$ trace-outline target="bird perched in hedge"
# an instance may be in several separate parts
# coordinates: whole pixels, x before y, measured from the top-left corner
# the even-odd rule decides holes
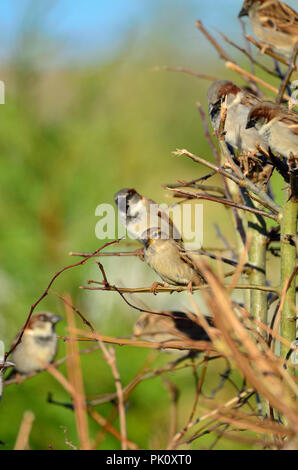
[[[28,325],[25,330],[21,341],[17,346],[12,353],[11,358],[15,366],[8,378],[17,373],[24,375],[44,370],[44,363],[51,363],[54,361],[57,351],[58,342],[55,330],[56,325],[61,319],[61,317],[52,313],[46,312],[42,312],[32,316]],[[20,332],[16,338],[14,344],[15,344],[20,335]]]
[[[180,311],[172,311],[170,312],[163,312],[168,314],[168,316],[163,316],[154,314],[146,313],[140,316],[134,326],[134,337],[143,339],[149,342],[159,343],[162,344],[171,341],[185,341],[189,340],[194,341],[203,341],[211,344],[210,338],[205,330],[185,313]],[[174,362],[177,364],[184,359],[196,357],[202,351],[193,349],[184,354],[186,350],[170,348],[165,347],[162,351],[169,353],[179,353],[180,358]],[[210,327],[214,327],[213,319],[210,317],[205,317]]]
[[[207,97],[209,109],[209,113],[212,125],[215,132],[219,131],[221,120],[221,116],[222,104],[226,101],[227,110],[223,133],[225,141],[228,145],[242,154],[255,153],[257,144],[261,145],[266,150],[266,144],[255,129],[246,129],[247,117],[252,107],[261,102],[254,94],[242,89],[232,82],[227,80],[217,80],[208,88]]]
[[[298,40],[298,13],[292,8],[286,4],[277,0],[245,0],[238,17],[248,16],[250,20],[252,28],[256,36],[263,44],[265,48],[270,48],[276,53],[286,59],[290,59],[294,47]]]
[[[205,279],[196,265],[193,253],[185,250],[183,244],[163,236],[162,232],[158,228],[148,229],[143,235],[144,253],[144,260],[162,279],[167,284],[178,286],[188,286],[191,292],[193,286],[199,286],[205,283]],[[156,294],[156,287],[161,283],[154,283],[151,290]]]
[[[205,341],[210,342],[210,338],[204,328],[190,318],[186,313],[179,311],[173,311],[169,312],[165,312],[168,316],[146,313],[140,316],[134,326],[134,335],[137,337],[141,337],[149,341],[161,343],[163,342],[176,340],[182,337],[187,336],[190,340],[199,341]],[[213,319],[210,317],[205,317],[210,327],[214,327]]]
[[[298,156],[298,114],[290,111],[284,106],[271,102],[263,102],[257,104],[251,109],[247,119],[246,129],[255,129],[263,140],[264,140],[273,153],[277,153],[284,157],[289,158],[291,155]]]
[[[141,238],[145,231],[151,227],[159,227],[164,233],[168,233],[170,238],[180,240],[181,236],[168,214],[153,200],[141,195],[134,189],[123,189],[115,194],[114,198],[118,209],[120,221],[126,228],[130,237],[141,241]]]
[[[266,142],[254,128],[246,129],[247,119],[249,113],[253,106],[261,102],[255,94],[245,89],[241,89],[231,81],[223,80],[217,80],[210,87],[207,94],[209,109],[209,113],[214,131],[217,133],[222,130],[222,135],[229,149],[234,156],[234,161],[241,169],[246,177],[255,183],[262,183],[270,178],[272,171],[272,163],[268,162],[266,154],[268,147]],[[222,106],[224,102],[226,106],[226,111],[223,129],[220,129],[221,125]]]

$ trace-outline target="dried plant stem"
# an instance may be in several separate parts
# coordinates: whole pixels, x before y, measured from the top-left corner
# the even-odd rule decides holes
[[[106,345],[105,345],[101,337],[97,335],[96,338],[101,348],[104,358],[106,362],[110,368],[114,378],[116,391],[117,395],[118,405],[118,409],[120,425],[121,445],[122,450],[127,450],[128,447],[127,436],[126,418],[125,411],[125,399],[122,386],[121,380],[117,366],[116,359],[115,350],[112,345],[109,349]]]
[[[184,351],[184,350],[205,351],[211,351],[215,352],[214,347],[209,343],[211,342],[195,340],[180,341],[172,340],[160,342],[152,342],[137,340],[133,340],[122,338],[117,338],[105,336],[98,333],[91,333],[81,330],[75,329],[74,332],[83,336],[79,339],[89,338],[90,340],[97,341],[107,350],[104,343],[116,345],[128,345],[143,348],[156,349],[160,350],[165,349],[176,349]],[[113,372],[114,377],[115,379],[115,372]],[[119,382],[118,378],[117,374],[117,382]]]
[[[279,213],[282,208],[274,201],[264,192],[259,188],[254,183],[249,180],[241,173],[241,179],[229,172],[193,154],[185,149],[177,149],[173,154],[177,156],[185,155],[190,158],[194,161],[202,164],[210,168],[220,174],[233,181],[241,187],[245,187],[249,191],[255,194],[260,198],[261,202],[263,202],[267,205],[264,207],[269,207],[273,210]],[[240,167],[238,171],[240,174]]]
[[[279,92],[276,98],[276,103],[280,104],[282,100],[282,98],[285,92],[290,81],[291,77],[293,73],[296,68],[295,63],[296,65],[296,60],[298,52],[298,42],[295,46],[291,57],[290,64],[283,80],[281,83],[280,87]]]
[[[233,62],[226,62],[226,67],[231,70],[233,70],[241,75],[245,78],[249,79],[261,85],[265,88],[271,91],[275,94],[279,94],[279,90],[261,79],[243,69]],[[288,101],[290,100],[290,97],[284,94],[281,97]]]
[[[216,77],[208,75],[198,73],[190,69],[183,67],[164,66],[162,67],[154,67],[154,71],[164,70],[169,71],[180,72],[188,74],[197,77],[195,78],[203,79],[209,81],[216,81],[217,79]]]
[[[34,414],[30,411],[26,411],[23,416],[23,417],[19,431],[14,448],[14,450],[28,450],[28,444],[29,438],[34,420],[35,418]]]
[[[229,44],[248,57],[252,65],[256,65],[266,72],[272,76],[277,77],[277,72],[273,71],[268,68],[263,64],[255,60],[249,52],[242,48],[237,44],[230,40],[226,35],[221,32],[219,32],[224,41],[228,43]],[[254,74],[254,67],[252,67],[251,73]]]
[[[186,433],[187,431],[197,424],[201,423],[206,420],[213,417],[213,416],[217,416],[219,410],[230,407],[241,401],[244,398],[252,393],[254,389],[249,389],[244,391],[237,396],[227,402],[223,404],[218,408],[213,410],[191,422],[190,422],[178,433],[174,437],[172,441],[167,448],[167,450],[172,450],[176,448],[180,441],[182,434],[182,438]]]
[[[213,46],[217,51],[218,52],[221,59],[225,59],[224,60],[233,62],[232,58],[230,57],[218,43],[214,38],[207,30],[203,25],[203,24],[199,19],[196,23],[197,28],[202,32],[207,39]]]
[[[67,365],[69,380],[74,390],[73,399],[78,435],[80,442],[80,448],[83,450],[91,450],[91,445],[89,439],[88,422],[87,409],[83,381],[81,365],[78,347],[78,343],[76,340],[76,335],[73,331],[75,327],[75,321],[70,299],[66,296],[68,301],[65,305],[65,307],[70,337],[67,343],[67,350],[68,354]]]
[[[281,225],[281,288],[286,284],[291,277],[296,267],[296,241],[297,219],[297,212],[298,204],[292,200],[288,200],[288,195],[287,192],[285,196],[286,200],[284,206],[283,217]],[[282,311],[281,324],[281,336],[288,340],[291,343],[296,340],[296,314],[294,306],[295,305],[296,289],[296,275],[287,291]],[[284,359],[287,353],[287,348],[283,345],[281,345],[281,355]]]
[[[111,424],[107,419],[103,417],[96,411],[90,407],[89,406],[88,411],[91,417],[101,426],[108,432],[118,440],[121,442],[121,435]],[[130,450],[137,450],[138,446],[133,442],[129,440],[127,440],[127,445]]]
[[[128,293],[132,294],[137,293],[147,293],[152,294],[152,287],[130,288],[125,288],[108,285],[110,286],[94,287],[89,287],[85,286],[79,287],[84,290],[97,291],[106,291],[122,293]],[[245,289],[254,290],[260,290],[266,292],[276,293],[277,295],[281,295],[278,289],[273,287],[261,286],[247,284],[241,285],[242,284],[234,286],[233,284],[233,289],[240,290],[247,290]],[[177,287],[175,286],[165,287],[161,286],[156,288],[155,291],[157,293],[161,293],[186,292],[190,289],[186,286],[181,286]],[[201,291],[208,290],[208,285],[204,285],[198,286],[193,286],[192,288],[193,292],[199,290]],[[228,284],[224,286],[229,289],[232,284]],[[102,283],[98,282],[96,283],[102,286]]]
[[[209,194],[194,193],[189,191],[177,189],[173,189],[169,187],[167,187],[168,190],[175,192],[175,195],[185,196],[190,199],[200,199],[218,203],[222,204],[226,206],[234,207],[240,210],[249,212],[251,213],[258,214],[276,221],[278,220],[278,216],[253,207],[248,206],[238,203],[230,201],[226,199],[216,197]]]

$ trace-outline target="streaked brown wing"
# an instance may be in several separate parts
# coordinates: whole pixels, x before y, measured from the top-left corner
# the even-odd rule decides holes
[[[243,92],[243,96],[240,102],[243,106],[244,105],[248,107],[252,107],[261,102],[261,101],[258,97],[253,95],[249,93],[244,90]]]
[[[292,113],[282,118],[280,121],[288,126],[295,135],[298,135],[298,114],[297,115],[293,113]]]
[[[279,4],[271,4],[266,8],[260,9],[259,14],[259,18],[264,27],[284,33],[289,34],[294,36],[298,35],[298,13],[293,9],[289,6],[282,2],[277,3]]]
[[[183,261],[194,269],[194,270],[205,283],[206,283],[206,280],[201,272],[199,268],[195,262],[187,252],[188,251],[185,251],[183,247],[182,249],[180,244],[179,246],[179,253],[180,257]]]

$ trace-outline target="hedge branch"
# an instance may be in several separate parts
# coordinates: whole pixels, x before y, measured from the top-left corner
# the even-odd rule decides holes
[[[283,213],[283,219],[281,225],[281,287],[286,286],[287,288],[281,315],[281,335],[291,343],[296,340],[296,312],[293,306],[295,305],[296,297],[296,256],[297,252],[296,247],[297,220],[298,204],[292,200],[288,200],[288,195],[286,191],[285,197],[285,201]],[[287,355],[287,351],[283,344],[281,347],[281,355],[283,358]],[[292,281],[289,287],[286,285],[290,278]]]

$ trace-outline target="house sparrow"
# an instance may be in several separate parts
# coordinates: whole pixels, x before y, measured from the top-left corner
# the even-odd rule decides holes
[[[233,154],[235,150],[241,154],[235,158],[235,162],[239,165],[245,176],[255,183],[261,182],[268,179],[268,175],[272,172],[272,165],[267,163],[267,158],[256,149],[259,144],[266,152],[268,146],[255,129],[246,129],[247,117],[251,108],[260,102],[257,96],[247,90],[240,88],[231,81],[222,80],[218,80],[211,85],[208,91],[207,96],[209,107],[209,113],[214,131],[217,133],[220,129],[221,119],[221,106],[224,101],[227,107],[225,123],[223,133],[225,141]]]
[[[278,105],[272,102],[262,102],[252,108],[248,116],[246,127],[248,129],[255,129],[270,148],[273,153],[277,153],[286,158],[290,158],[291,154],[298,156],[298,114],[290,111],[282,105]]]
[[[123,189],[116,193],[114,197],[118,210],[121,223],[125,226],[131,238],[141,241],[141,237],[148,228],[158,226],[164,232],[169,234],[169,238],[173,238],[179,240],[181,239],[181,235],[166,212],[161,209],[159,205],[152,200],[141,195],[134,189]]]
[[[52,363],[57,353],[57,337],[55,331],[56,323],[62,319],[60,316],[46,312],[41,312],[31,317],[30,321],[24,332],[21,342],[12,353],[11,358],[13,363],[15,364],[15,368],[10,376],[16,373],[24,375],[44,370],[44,363]],[[15,340],[16,343],[19,334]]]
[[[224,137],[225,141],[229,146],[243,154],[248,154],[256,151],[256,145],[258,144],[267,149],[266,143],[260,137],[255,129],[246,129],[247,117],[251,108],[261,101],[256,96],[246,90],[240,88],[231,81],[223,80],[217,80],[208,88],[207,97],[209,108],[209,113],[212,125],[215,132],[219,131],[221,120],[221,107],[226,98],[227,111],[224,129]]]
[[[159,343],[178,339],[185,336],[194,341],[206,341],[210,342],[210,338],[204,328],[200,326],[188,317],[185,313],[177,311],[167,312],[170,316],[164,316],[147,313],[140,316],[134,326],[134,336],[143,338],[149,341],[157,342]],[[210,317],[206,317],[208,324],[212,327],[214,327],[213,319]]]
[[[238,17],[249,16],[250,22],[256,36],[265,46],[270,48],[279,55],[286,59],[290,59],[294,47],[298,40],[298,15],[296,11],[286,4],[277,0],[245,0]]]
[[[181,243],[178,242],[173,239],[163,238],[163,235],[159,229],[153,228],[154,229],[149,229],[142,235],[144,247],[144,259],[150,267],[154,269],[156,273],[160,276],[165,283],[177,286],[188,286],[191,291],[192,285],[199,286],[205,283],[205,279],[197,267],[192,252],[186,251]],[[154,283],[152,289],[154,293],[156,288],[159,283]]]

